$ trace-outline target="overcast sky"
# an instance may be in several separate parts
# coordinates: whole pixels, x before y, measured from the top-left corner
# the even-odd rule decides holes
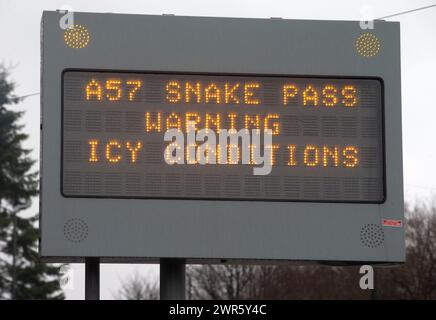
[[[67,5],[75,11],[150,14],[172,13],[178,15],[263,18],[278,17],[289,19],[350,20],[360,20],[362,9],[369,6],[374,9],[375,18],[434,4],[436,0],[346,1],[332,0],[328,1],[254,0],[227,0],[211,1],[205,0],[99,1],[46,1],[0,0],[0,62],[15,66],[12,70],[12,78],[17,84],[16,94],[20,96],[40,92],[40,21],[43,10],[54,10]],[[404,171],[405,193],[406,200],[413,203],[418,199],[429,201],[436,192],[436,144],[435,140],[436,98],[436,7],[429,9],[398,16],[387,20],[401,22],[402,94]],[[127,277],[136,271],[151,278],[156,277],[158,273],[158,267],[154,265],[102,265],[101,270],[101,299],[111,299],[120,286],[120,280]],[[39,158],[39,120],[40,114],[39,95],[27,98],[17,108],[27,111],[22,121],[25,131],[30,137],[25,146],[32,149],[34,159]],[[84,265],[73,265],[74,277],[74,289],[66,289],[67,299],[82,299],[84,295]],[[31,212],[37,212],[37,198]]]

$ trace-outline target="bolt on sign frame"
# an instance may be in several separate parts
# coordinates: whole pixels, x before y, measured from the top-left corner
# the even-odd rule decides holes
[[[287,261],[310,261],[344,263],[402,263],[405,258],[401,123],[400,62],[400,31],[398,22],[375,21],[374,29],[362,30],[357,21],[325,21],[222,18],[74,13],[74,28],[64,30],[59,27],[60,12],[44,12],[42,17],[41,116],[41,230],[40,253],[45,261],[68,262],[83,261],[85,257],[100,257],[104,261],[133,262],[157,262],[161,258],[183,258],[189,263]],[[197,119],[198,126],[214,129],[237,127],[271,128],[278,146],[272,174],[253,177],[250,165],[190,163],[172,166],[165,163],[163,132],[170,127],[183,128],[187,119]],[[217,125],[217,113],[223,124]]]

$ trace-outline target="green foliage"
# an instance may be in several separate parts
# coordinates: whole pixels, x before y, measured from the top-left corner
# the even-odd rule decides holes
[[[39,232],[37,226],[39,216],[23,217],[17,214],[22,210],[30,207],[32,198],[38,194],[38,172],[31,172],[34,161],[29,157],[30,151],[22,147],[22,143],[27,139],[27,135],[21,132],[22,128],[18,123],[23,113],[12,110],[7,107],[19,102],[18,98],[13,94],[14,88],[14,83],[8,80],[8,73],[6,69],[0,66],[0,299],[10,298],[21,299],[63,299],[64,295],[60,288],[59,279],[61,275],[58,267],[40,263],[38,255],[38,246]]]

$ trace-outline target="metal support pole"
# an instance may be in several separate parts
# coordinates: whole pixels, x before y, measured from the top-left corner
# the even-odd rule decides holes
[[[185,271],[185,261],[182,259],[161,259],[160,264],[160,300],[184,300],[186,294]]]
[[[99,258],[85,258],[85,300],[100,300],[100,269]]]

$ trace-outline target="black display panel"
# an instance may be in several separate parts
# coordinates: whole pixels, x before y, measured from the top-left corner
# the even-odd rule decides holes
[[[349,78],[262,76],[133,72],[72,71],[62,73],[62,171],[61,192],[66,197],[154,198],[280,201],[369,202],[379,203],[384,201],[383,95],[383,87],[380,79]],[[217,133],[224,129],[270,129],[272,133],[272,172],[267,175],[253,175],[253,164],[243,164],[241,155],[237,160],[219,161],[217,153],[211,153],[217,163],[201,164],[184,151],[184,164],[167,164],[165,150],[170,142],[163,141],[167,129],[178,129],[185,135],[188,121],[193,121],[198,129],[207,129]],[[236,146],[238,154],[242,153],[242,146]]]

